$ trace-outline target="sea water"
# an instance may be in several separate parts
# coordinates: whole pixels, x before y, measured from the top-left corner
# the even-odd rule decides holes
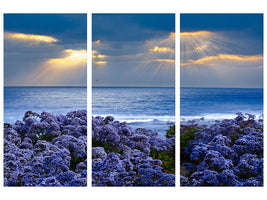
[[[237,112],[248,113],[255,115],[258,119],[263,113],[263,88],[181,88],[180,93],[180,117],[181,121],[185,120],[199,119],[203,117],[206,121],[209,120],[232,119],[235,117]]]
[[[164,136],[169,127],[168,128],[168,123],[175,121],[175,88],[143,87],[92,87],[92,112],[93,116],[114,116],[116,121],[117,120],[122,122],[125,121],[134,129],[139,128],[143,128],[150,129],[159,133],[159,135]]]
[[[4,122],[14,123],[18,120],[22,120],[25,112],[30,110],[39,113],[39,114],[44,111],[49,112],[55,114],[61,114],[65,115],[71,111],[83,109],[87,109],[87,87],[4,87]]]

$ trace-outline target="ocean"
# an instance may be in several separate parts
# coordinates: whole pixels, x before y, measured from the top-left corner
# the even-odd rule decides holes
[[[211,121],[223,119],[233,119],[236,115],[237,112],[248,113],[255,115],[258,119],[263,113],[263,88],[181,88],[180,93],[180,116],[181,122],[186,120],[199,119],[203,117],[206,120]]]
[[[175,88],[159,88],[109,87],[92,87],[92,116],[104,116],[110,115],[115,117],[115,120],[121,121],[125,121],[134,128],[146,128],[156,131],[162,136],[164,136],[168,127],[167,122],[175,122]],[[258,117],[263,114],[263,89],[245,88],[181,88],[180,93],[180,116],[181,122],[187,120],[205,118],[205,121],[210,120],[235,118],[237,112],[254,114]],[[87,108],[87,87],[4,87],[4,122],[14,123],[18,120],[22,120],[25,112],[29,110],[40,113],[44,111],[50,112],[56,114],[65,114],[71,111]]]
[[[110,115],[115,117],[115,120],[121,121],[125,121],[134,129],[139,128],[143,128],[150,129],[154,131],[158,132],[159,135],[163,137],[168,129],[167,122],[175,122],[175,88],[137,87],[92,87],[92,116],[108,116]]]
[[[44,111],[50,112],[54,114],[66,114],[69,112],[74,110],[87,109],[87,87],[4,87],[4,122],[14,123],[18,120],[22,120],[25,112],[29,110],[39,113],[39,114]]]

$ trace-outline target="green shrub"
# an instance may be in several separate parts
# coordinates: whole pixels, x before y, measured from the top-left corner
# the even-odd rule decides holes
[[[86,158],[87,157],[77,157],[71,156],[70,165],[69,170],[70,168],[70,170],[75,172],[76,166],[78,164],[81,162],[84,162]]]
[[[175,150],[171,151],[158,151],[155,149],[151,149],[150,153],[150,157],[152,157],[154,159],[158,159],[162,161],[162,167],[165,172],[175,174]]]
[[[185,154],[185,148],[189,146],[189,141],[194,139],[194,133],[196,132],[196,128],[192,128],[188,130],[183,134],[180,134],[180,151],[181,159],[186,160],[188,159],[186,155]]]
[[[169,137],[175,136],[175,125],[169,125],[169,130],[166,131],[166,135],[164,136],[167,138],[171,138]]]
[[[94,138],[92,140],[92,147],[103,147],[105,151],[107,154],[111,152],[115,153],[116,155],[116,153],[123,154],[123,152],[119,150],[118,149],[117,145],[113,146],[112,146],[108,143],[101,142],[97,140]]]

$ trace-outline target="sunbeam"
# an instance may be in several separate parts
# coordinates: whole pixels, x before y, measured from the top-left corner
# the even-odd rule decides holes
[[[148,49],[148,52],[146,53],[144,58],[142,62],[138,67],[142,67],[145,70],[151,69],[152,66],[154,68],[154,72],[153,74],[155,75],[160,72],[163,73],[167,73],[171,70],[174,69],[175,64],[174,60],[175,54],[175,33],[171,32],[168,36],[168,37],[160,39],[147,41],[144,49]]]
[[[227,38],[223,37],[221,33],[218,33],[206,31],[197,31],[195,32],[184,32],[180,33],[180,47],[181,63],[182,67],[184,64],[182,63],[188,63],[189,60],[196,60],[209,56],[215,56],[219,54],[231,54],[233,53],[232,48],[233,50],[233,42],[229,41]]]
[[[37,86],[44,85],[51,85],[63,83],[67,83],[71,81],[76,81],[83,77],[86,72],[87,58],[87,51],[85,50],[79,50],[67,49],[62,52],[62,56],[63,57],[50,59],[42,64],[35,70],[30,74],[29,75],[28,82]]]

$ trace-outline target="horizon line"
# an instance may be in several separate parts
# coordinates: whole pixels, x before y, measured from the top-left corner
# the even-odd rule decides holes
[[[15,86],[9,86],[11,85],[5,86],[5,85],[2,87],[88,87],[86,86],[17,86],[13,85]]]
[[[158,87],[165,88],[175,88],[175,86],[96,86],[92,86],[92,88],[96,88],[97,87],[101,88],[102,87],[102,88],[105,87],[115,87],[113,88],[118,87],[126,87],[124,88],[128,87],[141,88],[146,88],[144,87],[148,88],[151,87],[149,88],[153,87],[160,88]]]
[[[224,89],[222,88],[237,89],[264,89],[264,87],[215,87],[209,86],[203,87],[189,86],[180,86],[180,88],[220,88]]]

